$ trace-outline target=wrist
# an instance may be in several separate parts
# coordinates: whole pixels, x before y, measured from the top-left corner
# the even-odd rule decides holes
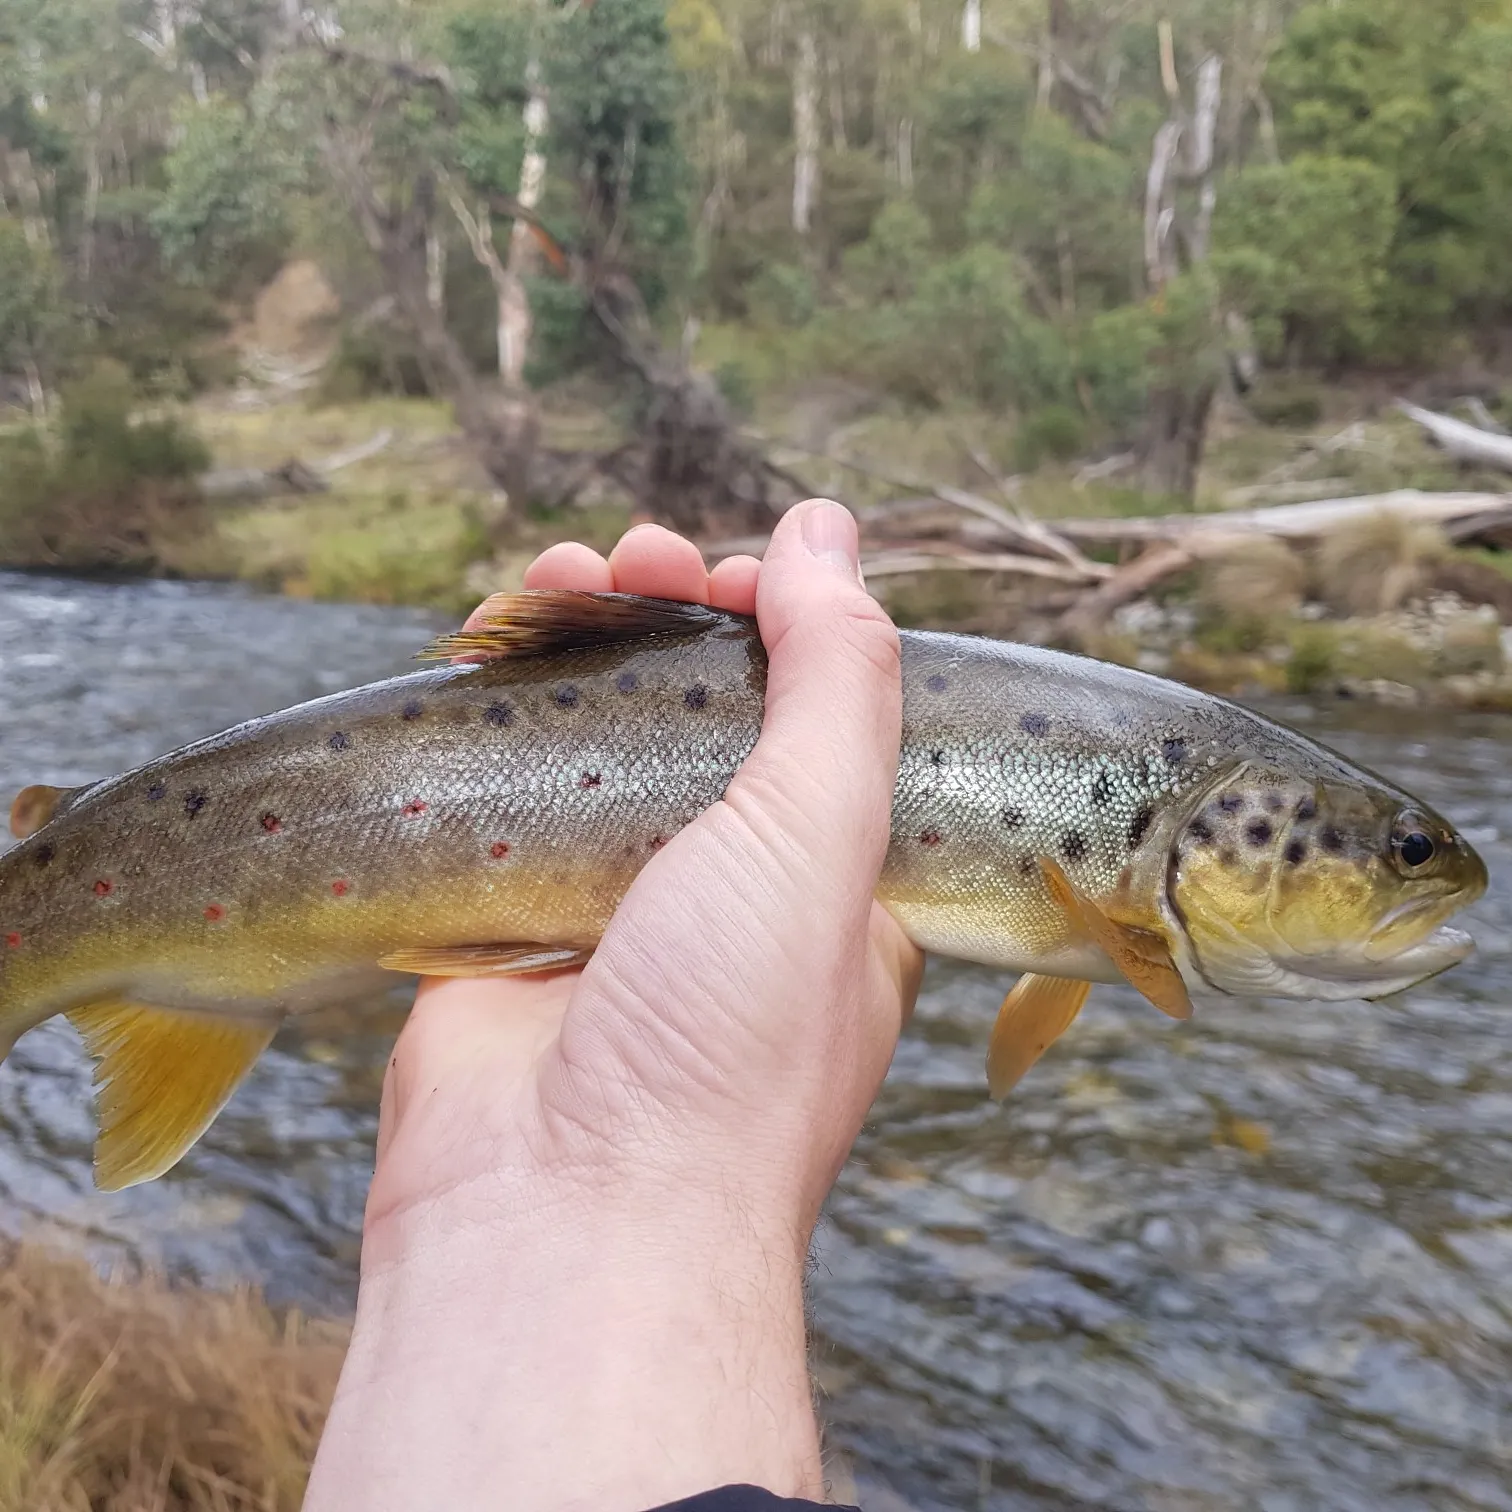
[[[751,1482],[788,1496],[820,1494],[819,1442],[807,1370],[802,1292],[808,1233],[760,1232],[733,1201],[718,1202],[718,1183],[706,1183],[694,1202],[666,1187],[583,1200],[548,1184],[489,1198],[459,1188],[389,1219],[368,1239],[355,1335],[312,1484],[310,1511],[444,1504],[458,1511],[495,1504],[502,1486],[520,1512],[649,1507],[723,1483]]]

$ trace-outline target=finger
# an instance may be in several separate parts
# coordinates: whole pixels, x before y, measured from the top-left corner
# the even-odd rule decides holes
[[[761,562],[753,556],[740,555],[727,558],[716,565],[709,574],[709,604],[736,614],[751,615],[755,613],[757,584]]]
[[[608,563],[601,554],[578,542],[563,542],[552,546],[538,556],[525,571],[524,586],[528,589],[562,589],[589,592],[613,592],[613,577]]]
[[[640,525],[623,536],[612,552],[609,560],[615,591],[702,604],[709,602],[709,579],[702,555],[692,542],[659,525]]]
[[[824,872],[850,889],[852,906],[868,905],[887,845],[901,729],[901,688],[898,636],[891,622],[860,582],[856,523],[850,513],[832,501],[814,500],[794,507],[779,522],[762,564],[756,599],[757,617],[770,664],[761,738],[730,789],[734,802],[752,798],[763,809],[758,818]]]

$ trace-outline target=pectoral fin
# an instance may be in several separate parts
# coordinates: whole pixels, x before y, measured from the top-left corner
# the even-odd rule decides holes
[[[1183,1021],[1192,1015],[1192,1004],[1164,937],[1157,931],[1111,920],[1098,905],[1077,889],[1056,861],[1041,857],[1040,865],[1048,887],[1057,904],[1081,925],[1136,990],[1168,1016]]]
[[[97,1187],[105,1191],[116,1191],[157,1177],[174,1165],[200,1137],[275,1034],[275,1023],[182,1013],[113,999],[73,1010],[67,1015],[98,1062],[95,1073],[99,1127],[94,1164]]]
[[[52,819],[62,801],[78,790],[40,784],[34,784],[23,789],[14,799],[9,812],[9,825],[12,835],[18,839],[28,838]]]
[[[1074,1020],[1086,1000],[1091,984],[1082,980],[1026,974],[1015,983],[1002,1004],[990,1040],[987,1067],[990,1092],[995,1099],[1003,1099]]]
[[[558,971],[585,964],[591,957],[592,950],[534,944],[491,944],[465,946],[403,949],[380,956],[378,964],[386,970],[429,976],[465,977],[523,976]]]

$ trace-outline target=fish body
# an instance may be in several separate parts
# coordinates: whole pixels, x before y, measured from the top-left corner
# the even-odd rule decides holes
[[[498,623],[451,639],[442,649],[484,659],[438,666],[260,718],[76,793],[17,803],[29,835],[0,859],[0,1049],[47,1016],[67,1012],[103,1063],[101,1183],[122,1186],[160,1172],[195,1139],[284,1017],[369,992],[393,969],[460,974],[538,970],[587,958],[641,866],[722,794],[759,735],[767,662],[753,622],[704,609],[608,595],[522,594]],[[904,726],[890,843],[877,895],[923,949],[1030,974],[1005,1007],[998,1083],[1023,1074],[1048,1026],[1073,1016],[1087,982],[1128,978],[1169,1013],[1185,1013],[1187,987],[1311,996],[1379,996],[1444,968],[1470,948],[1443,920],[1485,887],[1484,866],[1448,825],[1403,793],[1303,737],[1241,708],[1144,674],[1058,653],[953,635],[902,632]],[[1401,865],[1404,834],[1434,849],[1419,878]]]

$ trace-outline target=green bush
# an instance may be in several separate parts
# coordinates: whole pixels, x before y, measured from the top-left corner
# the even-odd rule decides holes
[[[1066,462],[1077,456],[1086,444],[1087,428],[1083,417],[1068,405],[1053,404],[1028,414],[1021,425],[1015,438],[1015,463],[1019,471],[1032,472],[1048,460]]]
[[[904,252],[891,261],[869,243],[850,265],[853,273],[887,280],[867,292],[879,301],[865,311],[831,311],[822,320],[823,350],[835,365],[917,404],[938,405],[958,396],[991,407],[1023,409],[1064,402],[1072,391],[1071,358],[1064,338],[1054,327],[1029,312],[1012,258],[994,247],[974,244],[955,256],[922,267],[915,283],[910,271],[911,216],[890,206],[878,219],[879,232]]]
[[[1321,393],[1316,385],[1306,380],[1288,381],[1272,379],[1263,381],[1247,396],[1248,408],[1262,424],[1274,427],[1309,427],[1317,424],[1323,418],[1323,405]]]
[[[149,569],[157,564],[157,540],[199,530],[201,515],[195,477],[209,465],[209,452],[193,433],[170,416],[133,420],[134,391],[123,367],[102,361],[82,379],[64,389],[54,438],[32,428],[0,440],[0,552],[10,564]]]

